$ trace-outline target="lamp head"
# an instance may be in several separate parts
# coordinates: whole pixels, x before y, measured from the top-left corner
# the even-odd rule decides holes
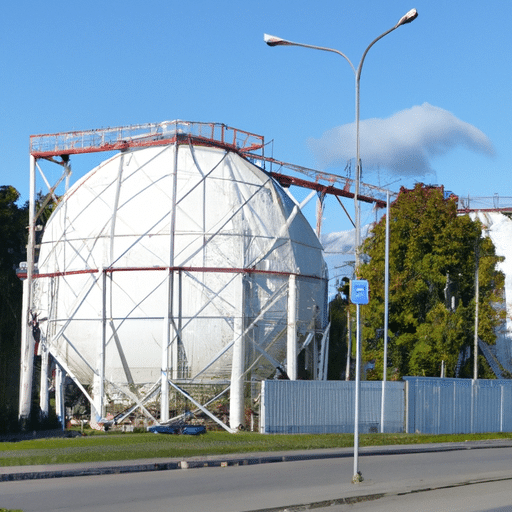
[[[398,22],[395,27],[398,27],[405,24],[410,23],[416,19],[418,15],[418,13],[416,9],[412,9],[406,13]]]
[[[284,45],[289,44],[287,41],[281,38],[267,34],[264,34],[264,41],[267,45],[272,47],[273,46]]]

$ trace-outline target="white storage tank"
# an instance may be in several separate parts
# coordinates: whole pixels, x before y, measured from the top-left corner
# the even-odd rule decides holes
[[[320,242],[297,206],[270,175],[228,147],[201,144],[190,138],[172,144],[128,149],[110,158],[84,176],[63,196],[47,224],[41,242],[38,262],[39,276],[34,281],[34,300],[43,338],[56,360],[84,386],[92,385],[98,408],[105,406],[107,391],[129,394],[151,389],[162,380],[162,374],[176,382],[229,382],[233,375],[233,364],[241,365],[241,380],[272,378],[278,365],[286,370],[290,322],[294,322],[297,346],[305,343],[307,376],[314,379],[319,353],[318,333],[325,329],[327,276]]]

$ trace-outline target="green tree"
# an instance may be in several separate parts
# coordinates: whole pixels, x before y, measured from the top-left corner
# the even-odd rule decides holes
[[[350,306],[348,298],[349,294],[349,282],[348,278],[343,278],[337,290],[337,294],[329,305],[329,311],[331,327],[330,328],[329,343],[328,380],[339,380],[345,378],[346,367],[348,331],[348,323],[347,319]]]
[[[19,207],[18,203],[20,195],[13,186],[0,186],[0,432],[12,431],[18,428],[18,404],[21,346],[22,298],[22,283],[15,273],[20,262],[26,260],[26,249],[28,234],[28,226],[29,206],[27,202]],[[36,212],[40,212],[37,222],[42,228],[56,205],[40,193],[36,198]],[[37,428],[37,415],[34,415],[34,421],[31,427]],[[34,387],[38,386],[38,379],[34,378]],[[41,236],[42,231],[38,230],[37,235]],[[37,398],[34,394],[34,404]]]
[[[492,306],[502,298],[504,275],[495,269],[499,259],[490,239],[482,237],[481,223],[457,214],[455,200],[445,199],[441,188],[417,184],[413,190],[402,189],[390,208],[389,305],[388,362],[396,376],[411,375],[440,376],[441,361],[445,361],[446,376],[454,376],[459,351],[465,346],[472,346],[474,337],[475,291],[475,275],[477,260],[479,267],[479,337],[487,343],[495,343],[494,330],[503,317],[504,312]],[[371,303],[363,308],[363,356],[366,361],[375,360],[375,378],[381,378],[383,360],[384,277],[385,217],[383,217],[366,240],[363,249],[368,261],[360,267],[360,276],[370,282]]]
[[[13,430],[17,425],[21,327],[22,293],[22,284],[16,274],[16,269],[20,261],[26,260],[26,253],[28,214],[28,205],[18,206],[19,194],[13,186],[0,186],[0,431]]]

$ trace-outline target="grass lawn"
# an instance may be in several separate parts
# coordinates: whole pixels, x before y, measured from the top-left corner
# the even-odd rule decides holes
[[[86,435],[72,438],[52,438],[0,443],[0,466],[52,464],[65,463],[124,460],[133,460],[147,458],[174,458],[242,453],[300,450],[347,447],[353,446],[353,434],[325,434],[267,435],[249,432],[230,434],[226,432],[212,431],[200,436],[172,435],[145,433],[107,433],[99,434],[90,432]],[[492,439],[512,439],[512,433],[491,433],[485,434],[437,435],[413,434],[361,434],[359,440],[360,446],[375,446],[448,442],[459,442]]]

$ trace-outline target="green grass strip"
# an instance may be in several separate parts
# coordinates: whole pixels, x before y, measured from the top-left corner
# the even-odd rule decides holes
[[[120,461],[150,458],[178,458],[200,456],[282,451],[349,447],[353,446],[353,434],[325,434],[263,435],[258,433],[242,432],[235,434],[214,431],[200,436],[172,435],[144,433],[134,434],[108,433],[104,435],[89,435],[72,438],[52,438],[0,443],[0,466],[13,466],[105,461]],[[362,434],[359,438],[359,446],[376,446],[473,441],[495,439],[512,439],[512,433],[490,433],[485,434],[434,435],[416,434]]]

